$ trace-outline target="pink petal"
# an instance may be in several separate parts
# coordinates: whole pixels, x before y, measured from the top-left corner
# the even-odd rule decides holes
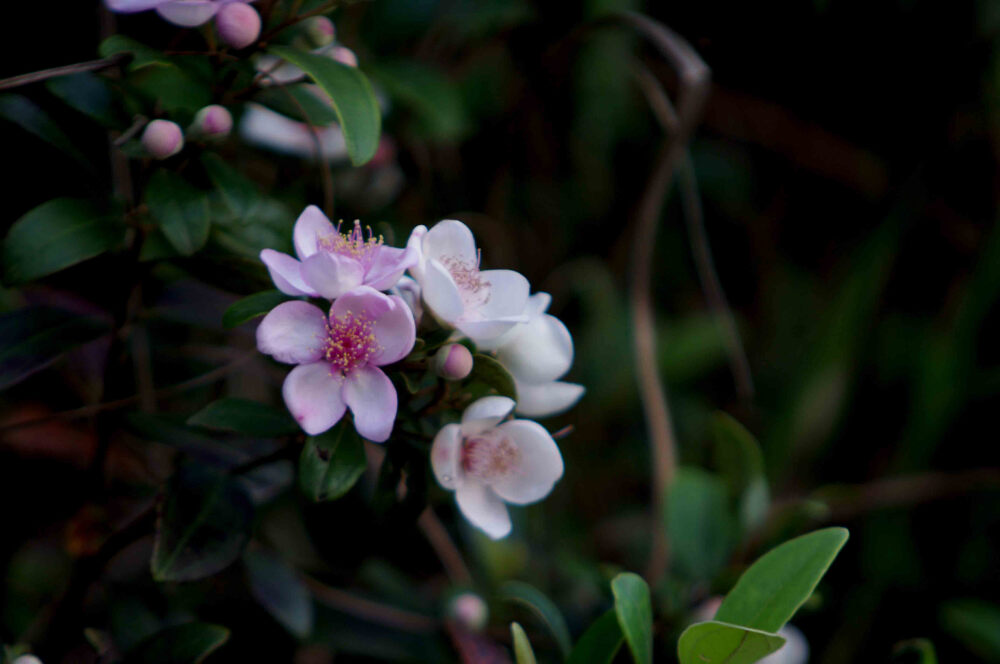
[[[280,304],[267,314],[258,327],[256,332],[257,346],[260,351],[273,357],[278,361],[290,364],[304,364],[317,361],[322,357],[324,345],[327,337],[326,318],[321,310],[309,303],[300,301],[291,301]]]
[[[461,425],[463,434],[470,435],[480,433],[497,426],[515,407],[515,401],[505,396],[488,396],[479,399],[468,406],[462,414]]]
[[[449,272],[438,261],[427,261],[424,271],[424,280],[421,285],[424,300],[428,307],[442,320],[450,323],[459,318],[464,312],[464,304],[459,289]]]
[[[145,11],[153,8],[172,0],[105,0],[105,3],[109,10],[120,13],[131,13]]]
[[[415,325],[412,313],[404,301],[398,296],[388,296],[392,304],[391,308],[380,316],[375,322],[373,332],[380,349],[371,359],[371,363],[377,365],[386,365],[400,360],[407,356],[413,348],[415,341]]]
[[[390,379],[378,368],[366,365],[356,369],[347,376],[344,386],[343,395],[344,400],[353,413],[355,428],[361,436],[373,442],[385,442],[391,434],[397,411],[397,395]]]
[[[374,259],[367,271],[364,280],[366,284],[378,290],[387,290],[395,286],[406,270],[416,264],[419,257],[416,249],[409,247],[402,249],[392,247],[382,246],[377,249]]]
[[[514,420],[500,425],[499,430],[505,434],[517,445],[519,452],[518,466],[516,470],[492,484],[493,490],[506,501],[516,504],[526,504],[538,501],[550,493],[554,484],[563,474],[563,462],[559,449],[549,433],[537,423],[527,420]]]
[[[488,487],[476,482],[466,481],[456,491],[456,499],[459,507],[464,516],[475,526],[482,530],[493,539],[498,539],[507,535],[511,530],[511,521],[506,507],[502,500]]]
[[[300,215],[295,223],[293,231],[293,243],[297,254],[301,261],[318,252],[319,239],[333,235],[336,231],[333,225],[322,211],[316,205],[309,205]]]
[[[425,258],[422,254],[422,241],[428,230],[425,225],[419,225],[411,231],[411,234],[407,241],[407,249],[412,249],[417,257],[417,261],[414,265],[410,267],[410,274],[418,281],[422,281],[424,277],[424,270]]]
[[[164,3],[157,7],[157,13],[166,20],[181,27],[192,27],[204,24],[214,16],[224,3],[211,0],[176,0]]]
[[[459,425],[449,424],[442,428],[435,437],[432,446],[430,455],[433,472],[439,484],[446,489],[453,490],[458,486],[460,478],[460,455],[461,433]]]
[[[360,262],[352,258],[320,251],[302,261],[302,276],[305,282],[323,297],[332,300],[361,285],[363,277],[363,268]]]
[[[260,258],[265,264],[276,287],[283,292],[289,295],[304,295],[315,296],[319,295],[304,281],[301,271],[301,262],[286,254],[269,249],[261,250]]]
[[[283,385],[283,396],[289,410],[307,434],[316,435],[329,429],[340,420],[346,409],[342,394],[345,379],[337,373],[332,371],[328,363],[323,361],[299,366],[292,370],[286,378]]]
[[[478,256],[473,235],[470,229],[462,222],[455,220],[444,220],[434,225],[424,236],[422,240],[422,253],[425,259],[446,262],[450,260],[456,260],[471,266],[478,265]]]
[[[341,318],[350,313],[356,316],[363,316],[371,321],[376,321],[393,307],[393,302],[388,296],[368,286],[362,285],[339,297],[332,305],[330,313],[331,318]]]

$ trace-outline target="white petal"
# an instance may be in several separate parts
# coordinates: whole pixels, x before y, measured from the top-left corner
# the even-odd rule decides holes
[[[181,27],[192,27],[200,25],[211,19],[221,7],[223,3],[210,0],[177,0],[165,3],[157,7],[157,13],[166,20]]]
[[[424,282],[421,284],[424,301],[437,317],[446,322],[451,323],[460,317],[464,310],[464,306],[459,289],[448,271],[438,261],[428,261],[425,266]]]
[[[539,292],[529,297],[527,310],[530,317],[540,316],[546,312],[551,302],[551,296],[547,293],[543,292]]]
[[[323,252],[319,252],[311,255],[303,261],[301,271],[304,281],[320,295],[325,298],[333,300],[354,289],[361,285],[363,279],[364,269],[360,262],[352,258]]]
[[[482,530],[493,539],[498,539],[507,535],[511,530],[511,521],[505,504],[490,488],[476,482],[466,481],[456,491],[456,499],[459,507],[464,516],[475,526]]]
[[[268,54],[260,54],[255,63],[255,67],[257,71],[267,74],[261,83],[266,84],[286,84],[295,82],[306,77],[305,72],[295,65],[289,63],[274,55]]]
[[[291,256],[271,249],[263,249],[260,254],[260,258],[265,264],[276,287],[286,294],[295,296],[300,295],[314,296],[318,295],[303,279],[300,262]]]
[[[786,639],[785,645],[775,652],[758,661],[758,664],[807,664],[809,657],[809,647],[808,642],[800,630],[792,625],[787,624],[779,630],[778,634]]]
[[[509,332],[515,326],[525,321],[525,317],[508,317],[508,318],[489,320],[465,320],[456,322],[455,327],[478,345],[486,349],[494,347],[498,340]]]
[[[407,239],[407,248],[414,250],[417,256],[417,262],[409,268],[410,273],[418,282],[422,282],[424,277],[424,266],[426,259],[422,251],[422,241],[428,230],[425,225],[419,225],[412,230],[410,237]]]
[[[497,358],[518,380],[530,383],[540,383],[552,381],[564,375],[572,364],[574,352],[571,335],[563,323],[551,315],[544,314],[535,318],[528,323],[515,329],[512,338],[497,350]]]
[[[558,381],[539,384],[532,384],[522,383],[515,380],[517,395],[517,405],[515,412],[520,415],[539,418],[554,415],[569,409],[583,396],[585,389],[582,385]]]
[[[112,12],[129,13],[145,11],[156,7],[170,0],[105,0],[105,3]]]
[[[482,319],[491,320],[513,316],[524,316],[524,320],[528,320],[526,311],[528,303],[530,286],[526,278],[518,272],[511,270],[489,270],[480,272],[480,278],[490,284],[490,295],[486,302],[478,308]]]
[[[550,493],[554,484],[563,474],[563,462],[559,449],[549,433],[537,423],[527,420],[514,420],[500,425],[499,430],[508,436],[517,446],[520,454],[517,470],[492,484],[493,490],[506,501],[516,504],[526,504],[538,501]]]
[[[478,256],[473,235],[470,229],[462,222],[455,220],[444,220],[434,225],[423,237],[421,246],[423,255],[426,260],[437,260],[446,263],[451,260],[459,261],[470,267],[478,265]]]
[[[321,310],[311,304],[301,301],[291,301],[280,304],[266,315],[257,328],[256,335],[258,350],[273,357],[278,361],[290,364],[303,364],[318,361],[322,356],[327,335],[326,318]]]
[[[301,261],[317,253],[319,242],[323,238],[334,235],[336,231],[333,225],[322,211],[316,205],[309,205],[300,215],[294,224],[293,235],[293,242],[296,253]]]
[[[292,414],[306,433],[316,435],[329,429],[340,420],[346,409],[341,393],[343,384],[343,377],[332,371],[329,364],[325,362],[300,365],[292,370],[284,381],[282,393],[287,406]]]
[[[432,467],[435,477],[440,485],[445,489],[454,490],[459,484],[461,429],[458,424],[449,424],[442,428],[434,438],[430,454]]]
[[[468,406],[462,414],[461,426],[463,434],[470,435],[494,428],[514,409],[515,403],[512,399],[502,396],[488,396],[479,399]]]

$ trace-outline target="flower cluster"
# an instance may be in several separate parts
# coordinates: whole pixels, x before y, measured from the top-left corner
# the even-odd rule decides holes
[[[255,9],[248,4],[255,0],[105,0],[107,7],[112,11],[120,13],[134,13],[153,10],[167,21],[181,27],[194,27],[202,25],[214,18],[217,30],[223,41],[235,48],[245,48],[258,40],[262,26],[261,17]]]
[[[468,348],[489,354],[509,372],[516,389],[516,398],[459,392],[436,409],[456,413],[434,436],[429,459],[436,479],[443,488],[454,491],[462,515],[493,538],[506,536],[512,527],[505,503],[524,505],[545,498],[564,471],[562,457],[553,437],[537,422],[508,418],[513,413],[534,417],[550,416],[573,406],[583,393],[583,387],[558,380],[569,370],[573,357],[573,341],[565,325],[547,312],[551,299],[547,293],[531,294],[527,278],[512,270],[481,270],[481,257],[470,229],[455,219],[415,228],[404,248],[391,247],[356,221],[348,227],[334,226],[319,209],[311,205],[298,217],[293,230],[294,256],[267,249],[260,254],[277,288],[287,295],[330,301],[328,313],[301,298],[285,302],[268,313],[257,329],[257,348],[282,363],[297,365],[286,377],[282,391],[287,407],[307,434],[315,435],[332,428],[350,409],[355,429],[366,439],[380,443],[389,440],[400,413],[399,394],[389,375],[416,367],[447,381],[472,380],[475,360]],[[418,324],[422,333],[442,329],[445,341],[434,348],[415,348]],[[460,423],[452,423],[461,409]]]

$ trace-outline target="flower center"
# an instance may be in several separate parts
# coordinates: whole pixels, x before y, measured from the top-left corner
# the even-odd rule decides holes
[[[461,464],[464,471],[468,474],[484,482],[493,482],[509,475],[519,467],[521,454],[517,446],[506,436],[497,429],[493,429],[486,432],[467,437],[463,441],[461,449]]]
[[[363,315],[356,315],[352,312],[347,312],[344,316],[328,321],[327,325],[328,333],[323,355],[331,366],[331,370],[346,375],[356,368],[367,364],[372,355],[381,350],[373,331],[374,323]]]
[[[369,238],[365,238],[359,220],[355,220],[353,228],[347,233],[341,233],[338,223],[337,232],[319,239],[318,244],[320,249],[329,253],[333,253],[358,260],[367,269],[370,265],[378,248],[382,245],[384,241],[382,236],[375,237],[371,228],[367,228]]]
[[[478,259],[475,264],[469,263],[454,257],[444,257],[441,262],[449,272],[458,287],[463,304],[466,311],[475,310],[484,305],[490,299],[491,291],[491,283],[481,276]]]

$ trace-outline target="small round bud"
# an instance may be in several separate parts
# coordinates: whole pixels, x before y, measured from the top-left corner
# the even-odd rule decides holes
[[[183,134],[180,126],[171,121],[158,119],[148,123],[142,135],[141,142],[150,156],[157,159],[166,159],[178,153],[183,148],[184,142]]]
[[[199,110],[187,131],[188,137],[208,140],[225,138],[231,132],[233,125],[233,119],[231,114],[225,107],[218,105],[209,105]]]
[[[353,51],[345,47],[337,46],[330,50],[329,55],[331,58],[341,63],[351,67],[358,67],[358,61],[357,57]]]
[[[461,380],[469,375],[473,367],[473,358],[468,348],[460,344],[450,344],[443,347],[435,354],[433,362],[437,375],[448,380]]]
[[[335,35],[335,28],[333,23],[329,18],[322,16],[317,16],[309,19],[305,22],[305,34],[310,43],[314,47],[321,47],[329,45],[334,41]]]
[[[486,626],[489,616],[487,604],[480,596],[470,592],[464,592],[452,598],[448,604],[447,616],[467,629],[473,631],[480,631]]]
[[[215,18],[216,27],[220,37],[223,41],[234,48],[241,49],[253,44],[260,35],[262,23],[259,13],[250,5],[243,2],[230,2],[221,8]]]

